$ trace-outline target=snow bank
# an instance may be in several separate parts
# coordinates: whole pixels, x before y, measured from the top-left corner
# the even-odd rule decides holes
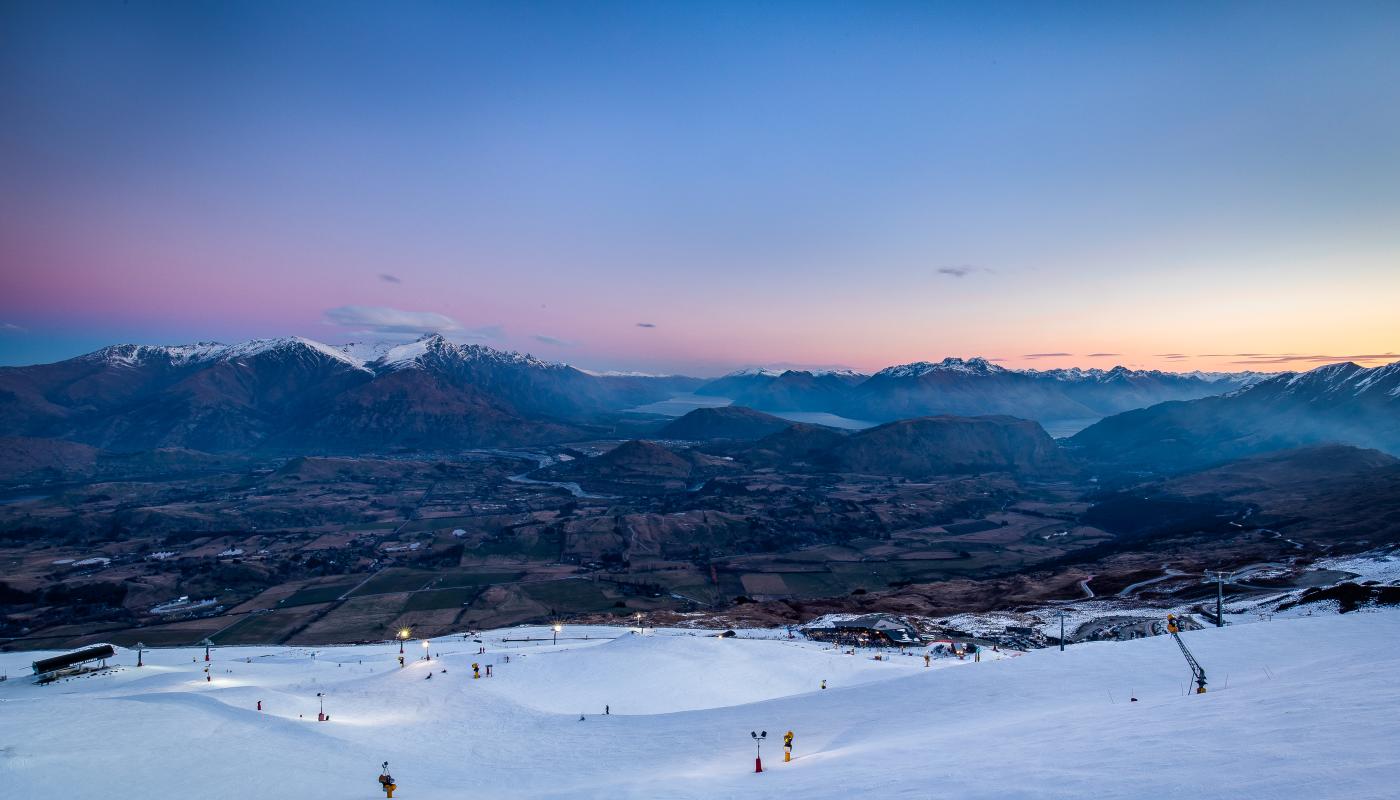
[[[659,632],[608,641],[619,629],[566,629],[564,635],[591,636],[551,646],[544,631],[505,631],[433,642],[434,660],[397,668],[397,645],[322,648],[232,648],[216,650],[208,682],[200,649],[147,651],[145,668],[134,669],[134,653],[122,651],[119,670],[40,687],[21,677],[36,653],[0,654],[0,668],[12,677],[0,686],[0,782],[15,797],[118,798],[375,798],[379,763],[388,759],[403,797],[734,798],[954,797],[965,798],[1391,798],[1400,773],[1400,611],[1373,611],[1190,631],[1182,635],[1210,676],[1209,694],[1186,694],[1190,675],[1173,641],[1166,637],[1075,645],[1001,660],[924,669],[920,658],[874,662],[799,642],[708,638],[688,632]],[[767,729],[766,772],[755,776],[749,730]],[[783,765],[776,739],[788,728],[797,732],[796,759]],[[471,661],[493,664],[493,678],[470,679]],[[324,692],[331,722],[317,723],[317,692]],[[811,688],[818,675],[829,678],[830,690]],[[410,642],[408,659],[421,657],[422,648]],[[603,717],[603,702],[620,712]]]

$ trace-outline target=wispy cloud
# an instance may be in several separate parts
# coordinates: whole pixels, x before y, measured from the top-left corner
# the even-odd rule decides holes
[[[959,278],[963,278],[973,274],[982,273],[991,274],[995,271],[989,268],[963,264],[965,265],[957,265],[941,267],[935,271],[939,274]]]
[[[1090,353],[1085,357],[1093,358],[1116,357],[1120,357],[1123,355],[1120,353]]]
[[[394,275],[386,273],[382,273],[378,276],[381,281],[396,284],[401,284],[401,279]]]
[[[1284,354],[1238,353],[1236,354],[1205,354],[1200,357],[1235,359],[1228,363],[1239,365],[1276,365],[1296,363],[1318,363],[1391,361],[1400,360],[1400,354],[1393,353],[1375,354],[1348,354],[1344,355],[1300,354],[1290,353]]]
[[[552,336],[541,334],[536,334],[531,337],[536,341],[543,344],[556,347],[567,347],[574,346],[572,342]]]
[[[655,323],[645,322],[637,322],[635,327],[644,328],[653,328],[657,327]]]
[[[389,307],[369,306],[341,306],[324,311],[324,319],[329,324],[372,334],[418,334],[432,332],[446,333],[460,331],[462,327],[453,319],[437,312],[401,310]]]
[[[1050,353],[1040,353],[1024,354],[1022,358],[1033,359],[1067,357],[1073,356],[1073,353],[1057,352],[1052,352]]]
[[[26,330],[21,326],[7,322],[0,323],[0,331],[13,332],[20,332]]]
[[[1189,357],[1185,354],[1175,353],[1164,353],[1160,354],[1152,354],[1156,357],[1171,360],[1181,360]]]

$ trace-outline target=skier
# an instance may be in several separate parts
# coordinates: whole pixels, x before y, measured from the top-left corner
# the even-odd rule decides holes
[[[821,689],[824,690],[827,688],[827,683],[826,679],[822,679],[820,686]]]
[[[784,736],[784,747],[785,751],[784,758],[784,762],[790,762],[792,758],[793,741],[795,737],[793,730],[788,730]]]
[[[931,657],[927,652],[923,657],[925,662],[925,666],[927,667],[931,666]]]
[[[605,715],[610,715],[610,707],[609,705],[605,705]]]

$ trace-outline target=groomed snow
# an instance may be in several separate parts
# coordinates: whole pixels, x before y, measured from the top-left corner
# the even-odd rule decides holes
[[[520,797],[651,798],[1020,798],[1393,798],[1400,775],[1400,611],[1293,619],[1187,632],[1183,637],[1210,675],[1210,693],[1188,696],[1186,665],[1170,637],[1077,645],[980,662],[945,660],[926,670],[915,655],[877,661],[779,637],[719,640],[677,630],[631,635],[619,629],[565,627],[563,636],[591,636],[588,641],[508,643],[503,638],[548,637],[547,629],[518,629],[433,643],[434,661],[397,668],[395,644],[304,649],[275,647],[216,649],[211,682],[204,682],[202,649],[148,651],[146,668],[134,669],[135,653],[121,651],[119,670],[40,687],[23,677],[35,653],[0,654],[9,681],[0,684],[0,782],[13,797],[116,798],[376,798],[379,763],[388,759],[402,798]],[[764,774],[755,775],[749,730],[768,730]],[[791,727],[797,734],[795,761],[781,763],[780,734]],[[470,662],[492,663],[494,677],[471,680]],[[317,723],[317,692],[325,692],[331,722]],[[422,657],[419,643],[409,642],[409,659]]]

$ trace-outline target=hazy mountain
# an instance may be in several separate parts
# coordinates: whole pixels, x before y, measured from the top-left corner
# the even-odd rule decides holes
[[[1120,366],[1109,370],[1010,370],[980,358],[947,358],[940,362],[920,362],[885,368],[853,389],[838,413],[861,419],[886,420],[941,414],[966,415],[1003,414],[1044,421],[1094,418],[1167,400],[1196,398],[1228,392],[1260,377],[1254,373],[1231,374],[1175,373],[1128,369]]]
[[[771,411],[828,411],[841,407],[853,387],[866,380],[868,376],[848,370],[824,371],[786,370],[781,371],[757,369],[735,372],[705,384],[695,390],[697,394],[726,397],[732,400],[734,404]]]
[[[1338,442],[1400,454],[1400,362],[1368,369],[1349,362],[1321,367],[1301,374],[1281,374],[1226,395],[1185,402],[1169,402],[1107,418],[1074,436],[1069,442],[1081,456],[1105,466],[1170,471],[1180,471],[1250,455],[1321,442]]]
[[[1036,422],[1004,416],[959,417],[949,415],[902,420],[853,433],[813,425],[795,424],[742,448],[727,451],[748,464],[800,471],[847,472],[904,477],[914,479],[939,475],[981,472],[1009,472],[1041,474],[1070,468],[1059,446]]]
[[[724,439],[731,440],[756,440],[790,427],[793,423],[771,415],[740,406],[695,409],[669,423],[658,431],[657,438],[703,441]]]

